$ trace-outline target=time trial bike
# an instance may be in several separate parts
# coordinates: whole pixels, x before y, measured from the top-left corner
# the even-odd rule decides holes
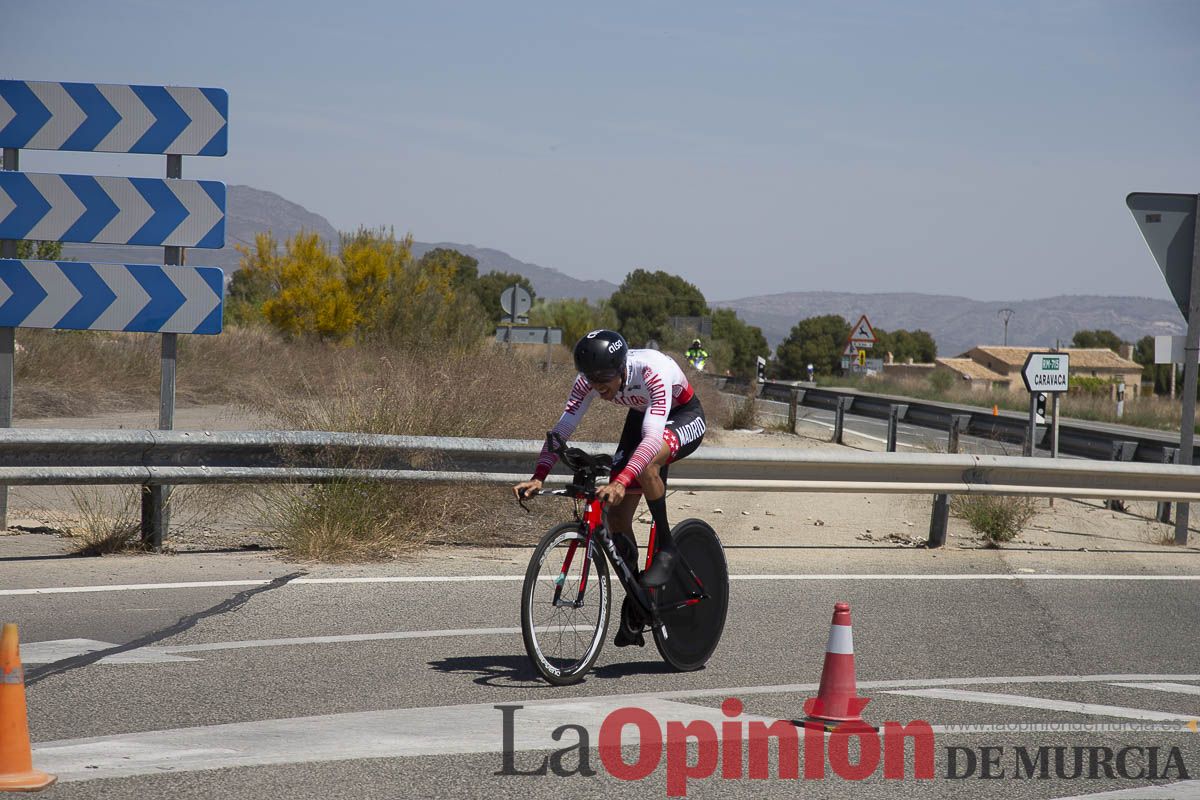
[[[534,550],[522,585],[521,624],[526,651],[538,673],[551,684],[568,685],[582,680],[600,654],[607,633],[611,604],[610,563],[625,593],[620,621],[638,635],[649,625],[659,654],[671,667],[681,671],[699,670],[707,663],[721,638],[728,607],[728,568],[721,542],[712,527],[700,519],[687,519],[674,526],[671,533],[679,552],[671,578],[661,587],[646,590],[637,580],[636,565],[627,563],[606,526],[602,504],[597,498],[597,479],[610,473],[613,459],[607,455],[593,455],[572,447],[551,431],[547,436],[548,446],[574,474],[567,487],[540,493],[575,499],[575,518],[549,530]],[[655,554],[655,531],[652,526],[647,551],[647,569]]]

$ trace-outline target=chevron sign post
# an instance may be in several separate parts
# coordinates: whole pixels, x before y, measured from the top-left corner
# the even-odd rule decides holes
[[[223,285],[223,271],[215,267],[199,267],[69,262],[29,261],[2,259],[0,263],[0,327],[22,327],[164,333],[217,334],[221,332]]]
[[[228,95],[223,89],[0,80],[0,147],[45,150],[219,156],[227,154]]]
[[[224,247],[225,211],[225,185],[219,182],[182,180],[46,174],[0,171],[0,239],[216,248]]]
[[[223,156],[227,153],[228,97],[224,89],[0,80],[0,349],[0,429],[11,426],[16,327],[153,332],[161,334],[160,429],[173,429],[178,333],[217,334],[221,329],[223,274],[218,268],[183,266],[185,248],[220,248],[224,246],[226,190],[222,182],[182,180],[182,156]],[[18,172],[20,149],[153,154],[166,155],[166,180]],[[101,264],[17,260],[16,245],[21,240],[163,246],[165,265]],[[168,486],[145,486],[142,497],[142,540],[158,550],[166,533]],[[0,530],[7,525],[7,488],[0,484]]]

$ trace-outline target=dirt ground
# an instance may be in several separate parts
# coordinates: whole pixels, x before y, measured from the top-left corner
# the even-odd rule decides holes
[[[667,502],[673,522],[695,515],[713,524],[727,547],[749,558],[769,560],[780,549],[875,551],[918,548],[927,537],[933,497],[924,495],[770,492],[704,492],[674,491]],[[1200,553],[1200,547],[1178,548],[1170,543],[1174,527],[1154,521],[1155,503],[1131,502],[1125,512],[1109,511],[1100,501],[1059,499],[1053,503],[1039,498],[1037,515],[1016,539],[1001,546],[1004,551],[1169,554]],[[71,553],[79,544],[61,533],[79,524],[86,516],[137,519],[138,507],[135,487],[11,487],[8,530],[0,537],[0,558]],[[259,521],[260,491],[236,487],[184,487],[175,493],[169,549],[180,551],[270,548],[273,542]],[[815,427],[795,435],[774,431],[713,431],[711,442],[730,447],[832,448],[828,430]],[[228,406],[195,406],[178,409],[175,425],[178,430],[228,430],[261,428],[264,422]],[[156,410],[82,418],[17,421],[18,427],[105,428],[144,428],[157,426]],[[951,516],[945,553],[989,549],[964,521]],[[499,525],[505,525],[508,488],[496,486]],[[847,445],[866,450],[881,449],[879,443],[847,434]],[[512,526],[519,526],[521,513],[513,504]],[[497,548],[496,557],[507,560],[510,555]],[[1200,531],[1193,530],[1192,541],[1200,541]]]

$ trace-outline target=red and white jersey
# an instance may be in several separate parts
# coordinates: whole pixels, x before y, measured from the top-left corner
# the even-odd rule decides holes
[[[644,412],[641,441],[623,469],[613,479],[628,487],[657,453],[662,443],[666,421],[671,409],[689,402],[695,393],[682,371],[673,359],[657,350],[647,349],[632,349],[628,351],[624,386],[610,402]],[[565,440],[574,432],[592,400],[598,394],[584,375],[579,374],[570,392],[563,414],[553,430]],[[533,478],[543,481],[559,457],[543,446]]]

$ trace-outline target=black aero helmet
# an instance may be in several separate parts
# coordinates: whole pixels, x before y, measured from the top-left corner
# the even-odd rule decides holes
[[[609,380],[619,375],[623,375],[628,351],[628,346],[624,338],[617,332],[604,329],[590,331],[576,343],[574,350],[574,362],[576,369],[590,379]]]

